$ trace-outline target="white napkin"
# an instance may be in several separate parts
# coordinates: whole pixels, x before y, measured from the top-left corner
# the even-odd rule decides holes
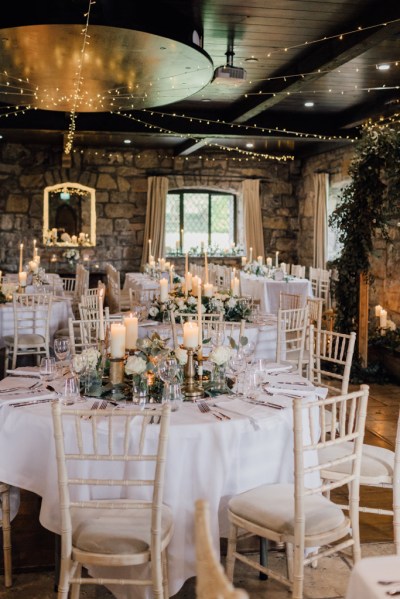
[[[35,378],[33,379],[29,377],[17,376],[19,377],[6,377],[0,381],[0,392],[4,392],[8,390],[12,391],[17,390],[26,390],[34,386],[39,386],[39,381]]]
[[[139,323],[139,327],[157,326],[160,324],[156,321],[148,320],[145,321],[140,321]]]
[[[36,377],[40,377],[39,367],[31,366],[28,366],[24,367],[18,367],[15,369],[8,369],[6,372],[15,376]]]
[[[281,411],[261,405],[253,404],[240,399],[235,398],[228,400],[220,400],[214,401],[214,405],[221,409],[222,411],[225,409],[227,415],[236,414],[236,415],[246,417],[255,420],[267,418],[270,418]]]
[[[0,395],[0,408],[5,405],[22,404],[33,405],[40,404],[42,400],[49,401],[58,397],[55,393],[45,390],[40,391],[31,391],[33,392],[26,391],[25,394],[20,392],[7,394],[5,393]]]
[[[273,375],[275,376],[270,375],[266,377],[266,385],[265,389],[270,393],[277,394],[286,392],[293,395],[306,396],[316,392],[314,385],[306,379],[298,375],[280,373]]]
[[[263,370],[267,373],[268,373],[290,372],[292,370],[293,366],[290,364],[285,364],[272,362],[268,362],[264,365],[263,366]]]

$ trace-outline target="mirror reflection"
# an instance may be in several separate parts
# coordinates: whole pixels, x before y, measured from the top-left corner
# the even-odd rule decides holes
[[[46,187],[44,191],[43,232],[43,244],[50,246],[94,246],[96,242],[96,222],[95,189],[76,183],[65,182]]]

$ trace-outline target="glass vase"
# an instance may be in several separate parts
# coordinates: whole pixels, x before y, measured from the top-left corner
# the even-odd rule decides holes
[[[229,388],[227,385],[226,376],[227,364],[214,364],[211,373],[210,387],[209,391],[213,394],[220,394],[229,393]]]
[[[134,404],[139,405],[145,405],[147,401],[149,395],[149,391],[148,380],[147,376],[134,376],[132,382],[132,400]]]

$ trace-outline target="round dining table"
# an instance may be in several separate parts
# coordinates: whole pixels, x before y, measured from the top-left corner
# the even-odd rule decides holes
[[[219,552],[219,537],[227,535],[227,503],[231,496],[264,483],[288,482],[293,480],[293,444],[291,398],[283,394],[276,398],[282,409],[249,403],[245,398],[222,396],[213,400],[219,404],[215,409],[224,413],[225,418],[217,418],[213,412],[203,413],[194,402],[183,402],[178,410],[171,414],[165,476],[164,501],[172,510],[174,521],[174,533],[168,549],[169,596],[176,594],[186,580],[196,574],[194,527],[195,500],[206,499],[210,504],[211,528],[215,549]],[[45,394],[43,403],[32,403],[32,391],[27,392],[25,402],[23,393],[13,400],[12,394],[7,394],[7,385],[14,385],[15,377],[8,377],[0,382],[0,480],[35,493],[41,497],[40,522],[47,530],[60,534],[60,512],[55,451],[51,411],[51,393]],[[148,596],[142,588],[109,587],[116,597],[130,599]],[[95,400],[90,398],[77,405],[90,408]],[[105,569],[102,576],[115,576],[115,571]],[[127,573],[123,568],[121,575],[126,578]],[[157,434],[157,424],[151,428]]]
[[[272,278],[245,273],[240,271],[240,281],[241,291],[243,295],[250,296],[255,300],[259,301],[261,311],[265,313],[277,314],[279,308],[280,298],[280,293],[296,294],[301,296],[302,306],[306,306],[307,297],[313,297],[311,282],[307,279],[302,279],[294,277],[286,277],[286,280],[275,280]]]

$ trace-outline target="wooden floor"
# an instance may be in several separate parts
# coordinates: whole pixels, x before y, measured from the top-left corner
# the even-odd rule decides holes
[[[32,569],[51,569],[54,565],[54,535],[45,530],[39,523],[40,498],[32,493],[21,491],[21,504],[19,512],[12,524],[13,552],[13,568],[15,572],[28,571]],[[394,450],[397,421],[400,403],[400,386],[389,384],[383,385],[371,385],[367,419],[366,442]],[[368,514],[361,514],[361,539],[363,543],[384,542],[392,541],[393,537],[391,517],[379,516]],[[390,491],[377,489],[362,490],[361,500],[369,505],[390,508],[392,499]]]

